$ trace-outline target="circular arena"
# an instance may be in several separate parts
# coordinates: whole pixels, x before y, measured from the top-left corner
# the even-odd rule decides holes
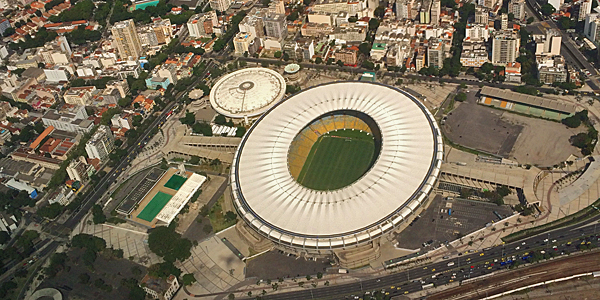
[[[273,105],[283,98],[286,88],[286,84],[282,75],[273,70],[265,68],[246,68],[225,75],[218,80],[213,87],[210,93],[209,99],[212,106],[217,112],[228,117],[235,118],[254,117],[262,114]]]
[[[416,99],[406,92],[383,84],[353,81],[323,84],[300,92],[274,105],[254,123],[242,140],[233,159],[231,178],[233,200],[238,213],[247,225],[282,248],[290,248],[319,255],[322,251],[344,249],[369,243],[388,233],[407,220],[428,196],[438,176],[443,154],[443,145],[438,126],[430,112]]]

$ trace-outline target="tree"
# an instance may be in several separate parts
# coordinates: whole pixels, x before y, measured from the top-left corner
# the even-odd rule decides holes
[[[576,24],[576,22],[569,18],[564,16],[563,16],[558,19],[558,22],[561,28],[564,30],[575,28]]]
[[[84,284],[88,284],[90,281],[90,277],[87,273],[83,273],[79,275],[79,283]]]
[[[236,219],[237,217],[235,213],[231,211],[227,211],[224,216],[226,222],[230,222]]]
[[[58,203],[53,203],[48,205],[47,205],[38,209],[37,214],[40,216],[51,220],[55,218],[62,213],[63,209],[63,206]]]
[[[340,60],[339,59],[336,63],[339,67],[343,67],[344,65],[344,63]]]
[[[118,105],[124,108],[129,107],[129,106],[132,102],[132,101],[131,97],[127,96],[129,97],[122,98],[117,101]]]
[[[5,244],[10,240],[10,235],[5,231],[0,231],[0,244],[4,245]]]
[[[280,58],[282,57],[282,53],[281,51],[277,51],[274,53],[274,57],[276,58]]]
[[[508,16],[508,21],[513,21],[514,19],[514,13],[509,13]]]
[[[373,31],[373,32],[377,31],[378,25],[379,27],[379,20],[375,18],[371,18],[369,21],[368,26],[369,24],[369,31]]]
[[[323,62],[322,58],[321,57],[317,57],[315,60],[315,63],[318,64],[322,64]]]
[[[455,96],[455,100],[461,102],[465,101],[467,98],[466,94],[462,92],[460,93],[459,93]]]
[[[374,11],[374,16],[381,19],[384,17],[385,12],[385,8],[382,6],[378,6]]]
[[[185,117],[179,119],[182,124],[189,125],[191,126],[192,125],[196,122],[195,115],[194,113],[187,111]]]
[[[199,164],[200,160],[201,159],[197,156],[192,156],[190,160],[188,162],[191,164]]]
[[[527,21],[526,19],[527,24],[530,24],[534,22],[535,21],[534,17],[529,17],[528,19],[527,17]],[[595,1],[597,0],[593,0]]]
[[[181,237],[181,235],[175,232],[174,228],[168,227],[160,227],[152,230],[148,237],[148,246],[152,252],[162,257],[169,262],[173,262],[177,260],[182,261],[188,258],[191,254],[192,241]]]
[[[583,110],[583,111],[578,112],[572,116],[564,118],[561,122],[567,126],[571,128],[576,128],[580,126],[582,122],[587,122],[589,118],[588,116],[588,112],[587,110]]]
[[[106,217],[103,211],[101,206],[97,204],[95,204],[92,208],[93,220],[94,224],[101,224],[106,222]]]
[[[214,119],[214,123],[218,125],[225,125],[226,121],[227,123],[225,116],[224,116],[220,114],[218,114]]]
[[[371,49],[371,45],[369,43],[365,42],[364,42],[359,45],[359,49],[360,53],[361,53],[367,56],[370,54]]]
[[[71,246],[78,248],[84,248],[96,253],[103,251],[106,247],[106,242],[104,239],[91,235],[82,233],[74,236],[71,241]]]
[[[188,274],[183,275],[182,280],[184,285],[187,286],[188,286],[197,281],[192,273],[188,273]]]
[[[172,262],[167,261],[165,262],[152,265],[148,268],[148,274],[152,276],[165,279],[169,277],[167,276],[173,275],[178,276],[181,274],[181,270],[174,266]]]
[[[239,137],[243,137],[246,132],[246,128],[243,126],[238,126],[240,127],[237,127],[236,131],[236,135],[234,136]]]
[[[232,293],[231,292],[228,296],[228,300],[235,300],[235,295]]]
[[[544,16],[549,16],[556,12],[556,9],[550,4],[546,3],[541,6],[541,11]]]

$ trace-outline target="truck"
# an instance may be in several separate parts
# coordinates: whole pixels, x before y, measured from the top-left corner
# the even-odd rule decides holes
[[[448,215],[451,216],[452,211],[450,207],[448,210]]]
[[[454,265],[456,263],[452,262],[450,262],[446,265],[449,267]]]

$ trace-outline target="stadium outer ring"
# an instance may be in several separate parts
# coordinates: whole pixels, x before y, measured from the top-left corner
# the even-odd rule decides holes
[[[234,205],[238,214],[249,227],[276,244],[285,248],[292,248],[310,253],[321,253],[327,250],[345,249],[366,244],[392,231],[407,220],[425,200],[433,188],[439,174],[443,155],[443,142],[439,128],[433,116],[424,105],[411,95],[397,88],[378,83],[351,81],[321,84],[299,92],[277,103],[255,121],[243,138],[234,156],[230,178]],[[315,113],[303,108],[305,102],[312,102],[305,95],[318,97],[322,95],[320,111],[317,116],[337,110],[355,110],[366,114],[374,120],[382,131],[382,147],[379,156],[369,171],[354,183],[338,190],[324,192],[307,189],[296,182],[288,171],[284,173],[273,161],[284,159],[287,163],[287,150],[282,145],[289,147],[293,139],[308,123],[295,122],[303,125],[287,128],[299,118],[314,120]],[[341,206],[348,200],[349,206],[357,203],[362,208],[366,207],[364,202],[373,202],[372,195],[383,195],[377,204],[390,204],[395,207],[365,225],[357,228],[349,228],[357,215],[369,214],[365,211],[349,211],[349,215],[341,214],[345,221],[333,224],[326,218],[325,226],[300,226],[304,230],[294,230],[286,227],[299,227],[298,220],[293,218],[298,213],[303,217],[307,210],[314,212],[313,208],[302,209],[315,204]],[[394,176],[391,170],[399,163],[410,163],[411,153],[423,153],[422,147],[428,150],[426,162],[420,163],[419,172]],[[418,125],[427,125],[426,129],[414,127],[408,128],[408,132],[414,131],[421,134],[403,137],[401,128],[412,126],[402,117],[394,118],[392,114],[402,112],[391,109],[407,99],[413,104],[406,119],[419,119]],[[409,180],[420,172],[424,175],[416,179],[405,199],[394,199],[400,192],[379,190],[390,186],[390,180]],[[273,124],[273,120],[282,127],[271,128],[272,144],[261,142],[260,149],[246,149],[257,142],[250,140],[261,130],[261,122]],[[302,99],[298,104],[298,112],[283,111],[270,115],[287,102]],[[264,155],[260,160],[253,155],[244,158],[245,152],[262,151]],[[399,136],[387,136],[392,132],[385,127],[390,121]],[[384,121],[371,113],[374,109],[388,117]],[[309,216],[300,223],[322,222],[323,218],[314,220]],[[339,198],[343,193],[352,194],[355,190],[359,192],[347,198]],[[400,146],[395,150],[389,150],[390,146]],[[265,205],[269,206],[273,211],[265,210]],[[246,159],[250,162],[250,166],[244,165]],[[281,226],[285,221],[294,223]],[[428,136],[419,140],[423,134]],[[412,146],[413,139],[418,141]],[[380,92],[387,92],[384,97]],[[271,171],[270,166],[276,166]]]

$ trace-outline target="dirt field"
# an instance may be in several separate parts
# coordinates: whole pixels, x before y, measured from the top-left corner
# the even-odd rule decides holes
[[[585,130],[583,126],[575,129],[571,129],[560,123],[522,116],[505,112],[502,117],[511,122],[524,127],[517,139],[509,156],[510,159],[514,159],[523,164],[529,164],[541,166],[552,166],[567,159],[572,154],[576,156],[581,156],[580,150],[570,144],[569,137]]]
[[[584,254],[580,255],[534,265],[528,268],[521,268],[484,279],[434,294],[428,297],[429,300],[455,298],[456,299],[479,299],[486,294],[493,295],[507,290],[525,286],[540,282],[564,277],[582,273],[597,271],[600,267],[600,252],[589,252]],[[532,274],[536,274],[535,276],[527,277]],[[516,281],[517,278],[521,278],[521,280]],[[454,298],[459,295],[463,296]],[[505,283],[510,281],[510,284]]]

